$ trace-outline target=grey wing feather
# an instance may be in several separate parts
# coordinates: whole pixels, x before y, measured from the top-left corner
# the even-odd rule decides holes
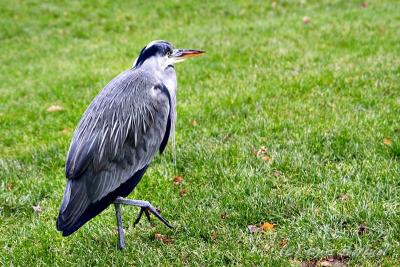
[[[166,134],[170,111],[170,97],[166,88],[148,75],[134,70],[128,70],[111,81],[93,101],[82,118],[75,133],[67,156],[66,167],[66,175],[69,180],[60,212],[64,212],[65,222],[73,224],[73,219],[79,216],[89,204],[98,201],[126,181],[139,170],[148,165],[158,150]]]

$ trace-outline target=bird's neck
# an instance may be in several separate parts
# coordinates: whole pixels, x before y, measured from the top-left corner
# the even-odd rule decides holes
[[[161,71],[163,68],[162,59],[159,57],[153,57],[146,59],[140,66],[140,68],[148,70],[157,71]]]

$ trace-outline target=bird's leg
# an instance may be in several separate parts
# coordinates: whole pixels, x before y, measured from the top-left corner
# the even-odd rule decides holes
[[[118,249],[123,250],[125,246],[124,235],[122,221],[121,208],[119,203],[114,203],[116,214],[118,230]]]
[[[173,228],[169,222],[164,218],[161,215],[156,209],[155,207],[151,205],[148,201],[138,200],[125,199],[121,197],[117,197],[113,204],[122,204],[127,205],[136,206],[141,208],[135,220],[134,225],[136,225],[140,220],[144,212],[149,222],[150,220],[150,213],[154,214],[155,216],[169,228]]]

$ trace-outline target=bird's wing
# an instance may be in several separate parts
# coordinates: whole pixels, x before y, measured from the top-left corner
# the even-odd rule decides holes
[[[170,98],[167,88],[163,85],[152,79],[145,73],[139,73],[133,69],[123,73],[110,82],[93,101],[84,114],[74,135],[68,154],[66,164],[66,175],[69,181],[59,213],[64,217],[65,224],[72,224],[75,218],[79,216],[89,204],[99,201],[147,166],[158,150],[162,151],[168,139],[170,124]]]

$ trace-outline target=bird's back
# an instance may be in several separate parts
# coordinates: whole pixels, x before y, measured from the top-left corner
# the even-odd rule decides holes
[[[147,167],[158,150],[162,151],[167,143],[171,126],[171,97],[165,85],[147,72],[139,69],[132,69],[122,73],[111,81],[92,102],[84,114],[76,130],[67,156],[66,167],[67,184],[57,223],[57,229],[63,231],[63,235],[70,235],[86,222],[103,210],[119,196],[127,196],[137,184],[143,175]]]

